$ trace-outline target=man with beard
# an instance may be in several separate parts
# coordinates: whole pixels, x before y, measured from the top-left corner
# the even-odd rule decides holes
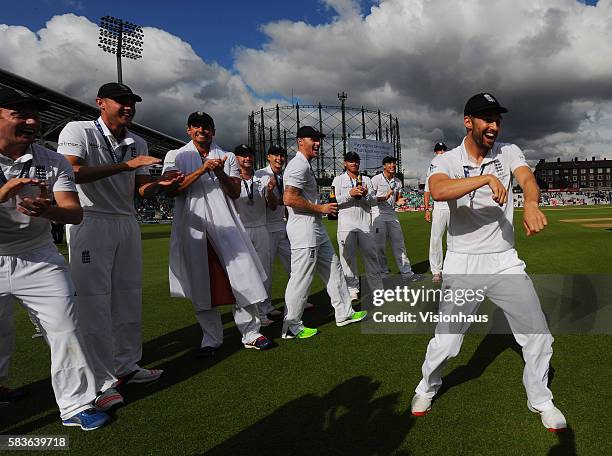
[[[253,169],[255,155],[253,150],[246,144],[242,144],[233,149],[240,168],[240,176],[242,183],[240,196],[234,202],[241,221],[252,243],[264,270],[267,279],[264,285],[268,295],[266,300],[258,303],[259,315],[261,326],[268,326],[274,322],[267,316],[276,310],[272,307],[270,296],[272,278],[271,277],[270,238],[266,225],[266,211],[268,207],[272,211],[277,209],[278,199],[274,191],[276,184],[275,178],[266,175],[258,176]]]
[[[291,269],[291,247],[287,235],[285,216],[286,216],[286,209],[283,203],[284,184],[283,179],[283,170],[286,162],[287,154],[286,149],[280,146],[272,145],[268,150],[267,158],[269,163],[267,167],[261,169],[256,171],[255,176],[262,178],[265,176],[275,180],[276,184],[272,191],[277,195],[278,205],[276,209],[272,210],[270,206],[266,207],[266,220],[270,243],[270,270],[272,270],[272,266],[278,254],[281,263],[288,275],[290,275]],[[279,316],[283,313],[278,310],[274,309],[267,314],[271,317]],[[268,286],[267,291],[270,297],[272,281],[267,281]],[[313,304],[307,302],[305,306],[306,310],[314,308]]]
[[[162,375],[163,370],[142,368],[138,364],[142,356],[141,325],[142,289],[142,266],[140,228],[135,217],[134,196],[136,191],[144,198],[152,197],[160,190],[176,184],[178,176],[169,176],[156,182],[149,174],[148,166],[161,161],[149,156],[146,141],[128,130],[136,111],[135,104],[143,100],[124,84],[108,83],[100,86],[96,100],[101,116],[93,121],[69,122],[59,134],[58,152],[64,155],[73,167],[84,216],[81,225],[67,225],[67,236],[71,274],[75,282],[79,318],[93,363],[100,393],[95,405],[103,411],[123,402],[123,398],[113,387],[123,383],[144,383],[156,380]]]
[[[359,247],[365,268],[369,288],[370,292],[383,288],[375,241],[371,232],[371,207],[377,204],[376,197],[373,191],[370,177],[359,175],[360,157],[356,152],[348,152],[345,156],[344,164],[346,172],[334,178],[332,185],[334,187],[339,210],[337,234],[340,260],[352,300],[358,299],[359,285],[359,277],[356,254]]]
[[[79,327],[79,322],[75,315],[74,288],[66,263],[55,247],[50,232],[50,221],[79,224],[83,214],[78,198],[71,165],[60,155],[33,142],[40,127],[39,110],[49,109],[50,105],[44,101],[9,88],[0,88],[0,379],[8,375],[10,357],[13,349],[13,298],[17,299],[40,325],[50,349],[51,359],[51,382],[64,426],[78,426],[85,430],[97,429],[109,420],[107,415],[92,408],[91,402],[96,398],[96,381]],[[0,404],[11,402],[21,396],[0,386]]]
[[[203,336],[199,352],[199,357],[211,357],[223,341],[223,325],[219,314],[212,306],[216,304],[231,304],[235,322],[245,348],[264,350],[271,348],[272,343],[260,333],[257,304],[266,300],[267,294],[263,284],[267,278],[251,242],[241,223],[232,201],[240,197],[242,182],[234,153],[223,151],[214,141],[215,125],[211,116],[201,111],[190,114],[187,123],[187,133],[192,141],[178,150],[167,152],[162,173],[179,172],[185,176],[178,188],[167,192],[169,196],[176,196],[170,244],[169,278],[171,296],[189,298],[193,303],[197,319],[203,331]],[[230,300],[222,303],[213,302],[212,288],[215,284],[210,279],[209,265],[214,265],[217,257],[221,265],[221,273],[231,289]]]
[[[523,224],[527,236],[536,234],[545,228],[547,220],[539,208],[539,188],[522,152],[515,144],[495,142],[501,129],[502,113],[508,112],[490,93],[479,93],[469,99],[464,108],[464,122],[466,137],[458,147],[436,157],[432,162],[428,185],[435,200],[448,201],[450,212],[446,258],[443,267],[444,279],[443,288],[448,291],[485,290],[484,294],[503,311],[516,340],[522,348],[524,362],[523,383],[527,393],[529,410],[540,414],[543,425],[552,432],[563,431],[567,427],[565,417],[553,403],[553,396],[547,385],[553,338],[550,333],[533,284],[525,272],[525,263],[519,259],[514,247],[512,175],[523,189],[525,200]],[[430,410],[432,400],[442,384],[441,375],[448,360],[458,354],[469,323],[456,324],[439,323],[428,346],[422,369],[423,377],[416,389],[412,404],[412,415],[423,416]],[[461,302],[441,301],[439,311],[444,316],[473,315],[485,297],[480,293],[481,298]]]
[[[394,206],[405,204],[406,200],[402,196],[402,183],[396,176],[397,161],[394,157],[388,156],[382,160],[383,171],[372,178],[372,186],[377,198],[378,205],[372,209],[372,223],[378,248],[378,258],[382,275],[390,274],[386,254],[386,244],[388,238],[401,276],[411,281],[419,280],[420,276],[412,271],[410,262],[407,256],[403,234]]]
[[[287,339],[312,337],[317,333],[317,329],[305,327],[301,319],[315,271],[317,269],[326,287],[335,311],[336,326],[343,326],[363,320],[367,316],[367,311],[354,311],[351,305],[351,300],[347,285],[339,262],[322,221],[322,214],[335,214],[338,210],[337,203],[320,204],[317,183],[310,162],[318,153],[323,134],[311,126],[302,126],[297,131],[298,153],[288,164],[283,175],[284,185],[284,202],[289,210],[289,219],[287,225],[287,233],[291,246],[291,274],[285,292],[286,310],[281,337]]]
[[[446,201],[435,201],[433,211],[430,212],[430,194],[428,182],[429,173],[431,169],[431,164],[428,170],[425,186],[424,197],[425,220],[431,224],[429,255],[429,261],[432,274],[432,282],[437,283],[441,281],[442,277],[443,250],[442,241],[444,233],[447,227],[450,215],[448,204]],[[440,142],[434,146],[434,155],[443,154],[448,148],[444,143]]]

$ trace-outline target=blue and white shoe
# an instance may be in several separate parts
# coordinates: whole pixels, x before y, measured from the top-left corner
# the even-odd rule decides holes
[[[264,336],[261,336],[256,339],[250,343],[246,344],[244,344],[244,347],[248,349],[265,350],[272,348],[273,343],[272,342],[272,341],[268,339]]]
[[[109,421],[109,416],[103,412],[92,408],[80,412],[67,419],[62,421],[63,426],[79,426],[83,430],[88,431],[97,429],[101,427]]]

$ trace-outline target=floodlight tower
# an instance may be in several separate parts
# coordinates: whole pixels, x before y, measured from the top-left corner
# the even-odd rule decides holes
[[[122,71],[121,58],[124,57],[136,60],[142,57],[142,48],[144,35],[140,26],[124,20],[110,16],[105,16],[100,19],[99,42],[98,46],[104,51],[116,55],[117,59],[117,66],[118,82],[122,84]]]
[[[342,93],[338,93],[338,99],[340,100],[341,104],[342,126],[343,153],[346,155],[346,149],[347,141],[346,132],[345,109],[345,101],[347,100],[348,96],[343,90]]]

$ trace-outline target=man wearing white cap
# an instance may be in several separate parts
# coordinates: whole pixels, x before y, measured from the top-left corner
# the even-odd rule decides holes
[[[245,348],[263,350],[271,348],[272,342],[261,334],[257,304],[266,300],[267,294],[263,284],[267,278],[264,269],[235,209],[233,201],[239,197],[241,192],[240,174],[234,153],[224,151],[214,142],[215,126],[212,117],[203,111],[191,113],[187,122],[187,132],[192,140],[180,149],[168,152],[164,161],[163,173],[179,172],[185,176],[179,187],[166,193],[175,197],[174,215],[170,243],[169,276],[171,297],[188,297],[194,306],[196,317],[203,331],[203,336],[197,356],[209,358],[223,343],[223,326],[220,315],[213,305],[231,304],[235,322]],[[214,282],[210,279],[211,270],[217,259],[220,264],[221,273],[229,289],[230,301],[220,303],[213,301]]]
[[[34,143],[40,126],[39,111],[51,108],[47,102],[13,89],[0,87],[0,379],[7,376],[14,343],[13,328],[13,305],[12,298],[16,298],[37,321],[49,346],[51,358],[51,382],[63,425],[80,427],[84,430],[93,430],[108,422],[108,415],[92,408],[91,402],[96,398],[96,381],[89,357],[79,328],[74,299],[74,288],[66,262],[52,242],[50,221],[79,224],[83,214],[78,198],[71,165],[60,155]],[[19,398],[19,394],[0,387],[0,404]]]
[[[430,211],[430,194],[428,181],[429,171],[431,168],[431,164],[428,169],[425,186],[424,197],[425,220],[431,224],[429,252],[429,261],[432,274],[432,282],[437,283],[441,281],[442,275],[443,251],[442,241],[444,233],[448,224],[450,213],[447,201],[436,201],[433,206],[433,211]],[[448,149],[444,143],[440,142],[434,146],[434,154],[438,155],[443,153]]]
[[[317,329],[305,327],[301,320],[302,315],[312,281],[317,270],[326,286],[335,314],[336,326],[343,326],[363,320],[367,316],[367,311],[354,311],[351,305],[351,299],[341,267],[321,218],[323,214],[335,214],[338,210],[337,203],[320,204],[317,183],[310,162],[318,153],[321,141],[324,135],[311,126],[302,126],[297,131],[298,151],[295,157],[288,164],[283,175],[284,183],[284,202],[289,211],[289,219],[287,225],[287,233],[291,246],[291,275],[285,292],[286,311],[282,332],[283,339],[302,339],[312,337],[317,333]]]
[[[527,395],[527,407],[540,415],[543,425],[552,432],[563,431],[567,426],[565,418],[552,401],[553,397],[547,383],[553,341],[532,282],[525,272],[525,263],[519,259],[514,244],[512,181],[513,176],[523,190],[525,198],[523,225],[528,237],[546,228],[547,220],[539,208],[539,188],[521,150],[514,144],[495,142],[501,129],[502,113],[508,112],[490,93],[479,93],[469,98],[464,109],[464,124],[467,134],[460,146],[436,157],[432,162],[428,185],[436,201],[448,201],[450,212],[447,255],[443,267],[444,280],[443,287],[453,295],[455,290],[466,296],[468,290],[481,289],[480,298],[459,302],[441,301],[439,311],[442,316],[470,315],[476,312],[485,295],[504,312],[517,343],[521,346],[524,360],[523,382]],[[448,360],[458,354],[469,323],[451,324],[442,322],[437,325],[435,335],[429,343],[422,369],[423,377],[416,389],[412,404],[412,415],[423,416],[430,410],[432,400],[442,384],[441,374]]]

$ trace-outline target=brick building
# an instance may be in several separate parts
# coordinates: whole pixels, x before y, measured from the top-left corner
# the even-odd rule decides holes
[[[535,169],[535,175],[539,185],[542,189],[557,190],[597,190],[604,189],[608,190],[612,189],[612,160],[596,160],[593,156],[591,160],[585,160],[579,161],[577,157],[571,161],[562,161],[558,158],[555,162],[547,162],[543,159],[538,162]]]

